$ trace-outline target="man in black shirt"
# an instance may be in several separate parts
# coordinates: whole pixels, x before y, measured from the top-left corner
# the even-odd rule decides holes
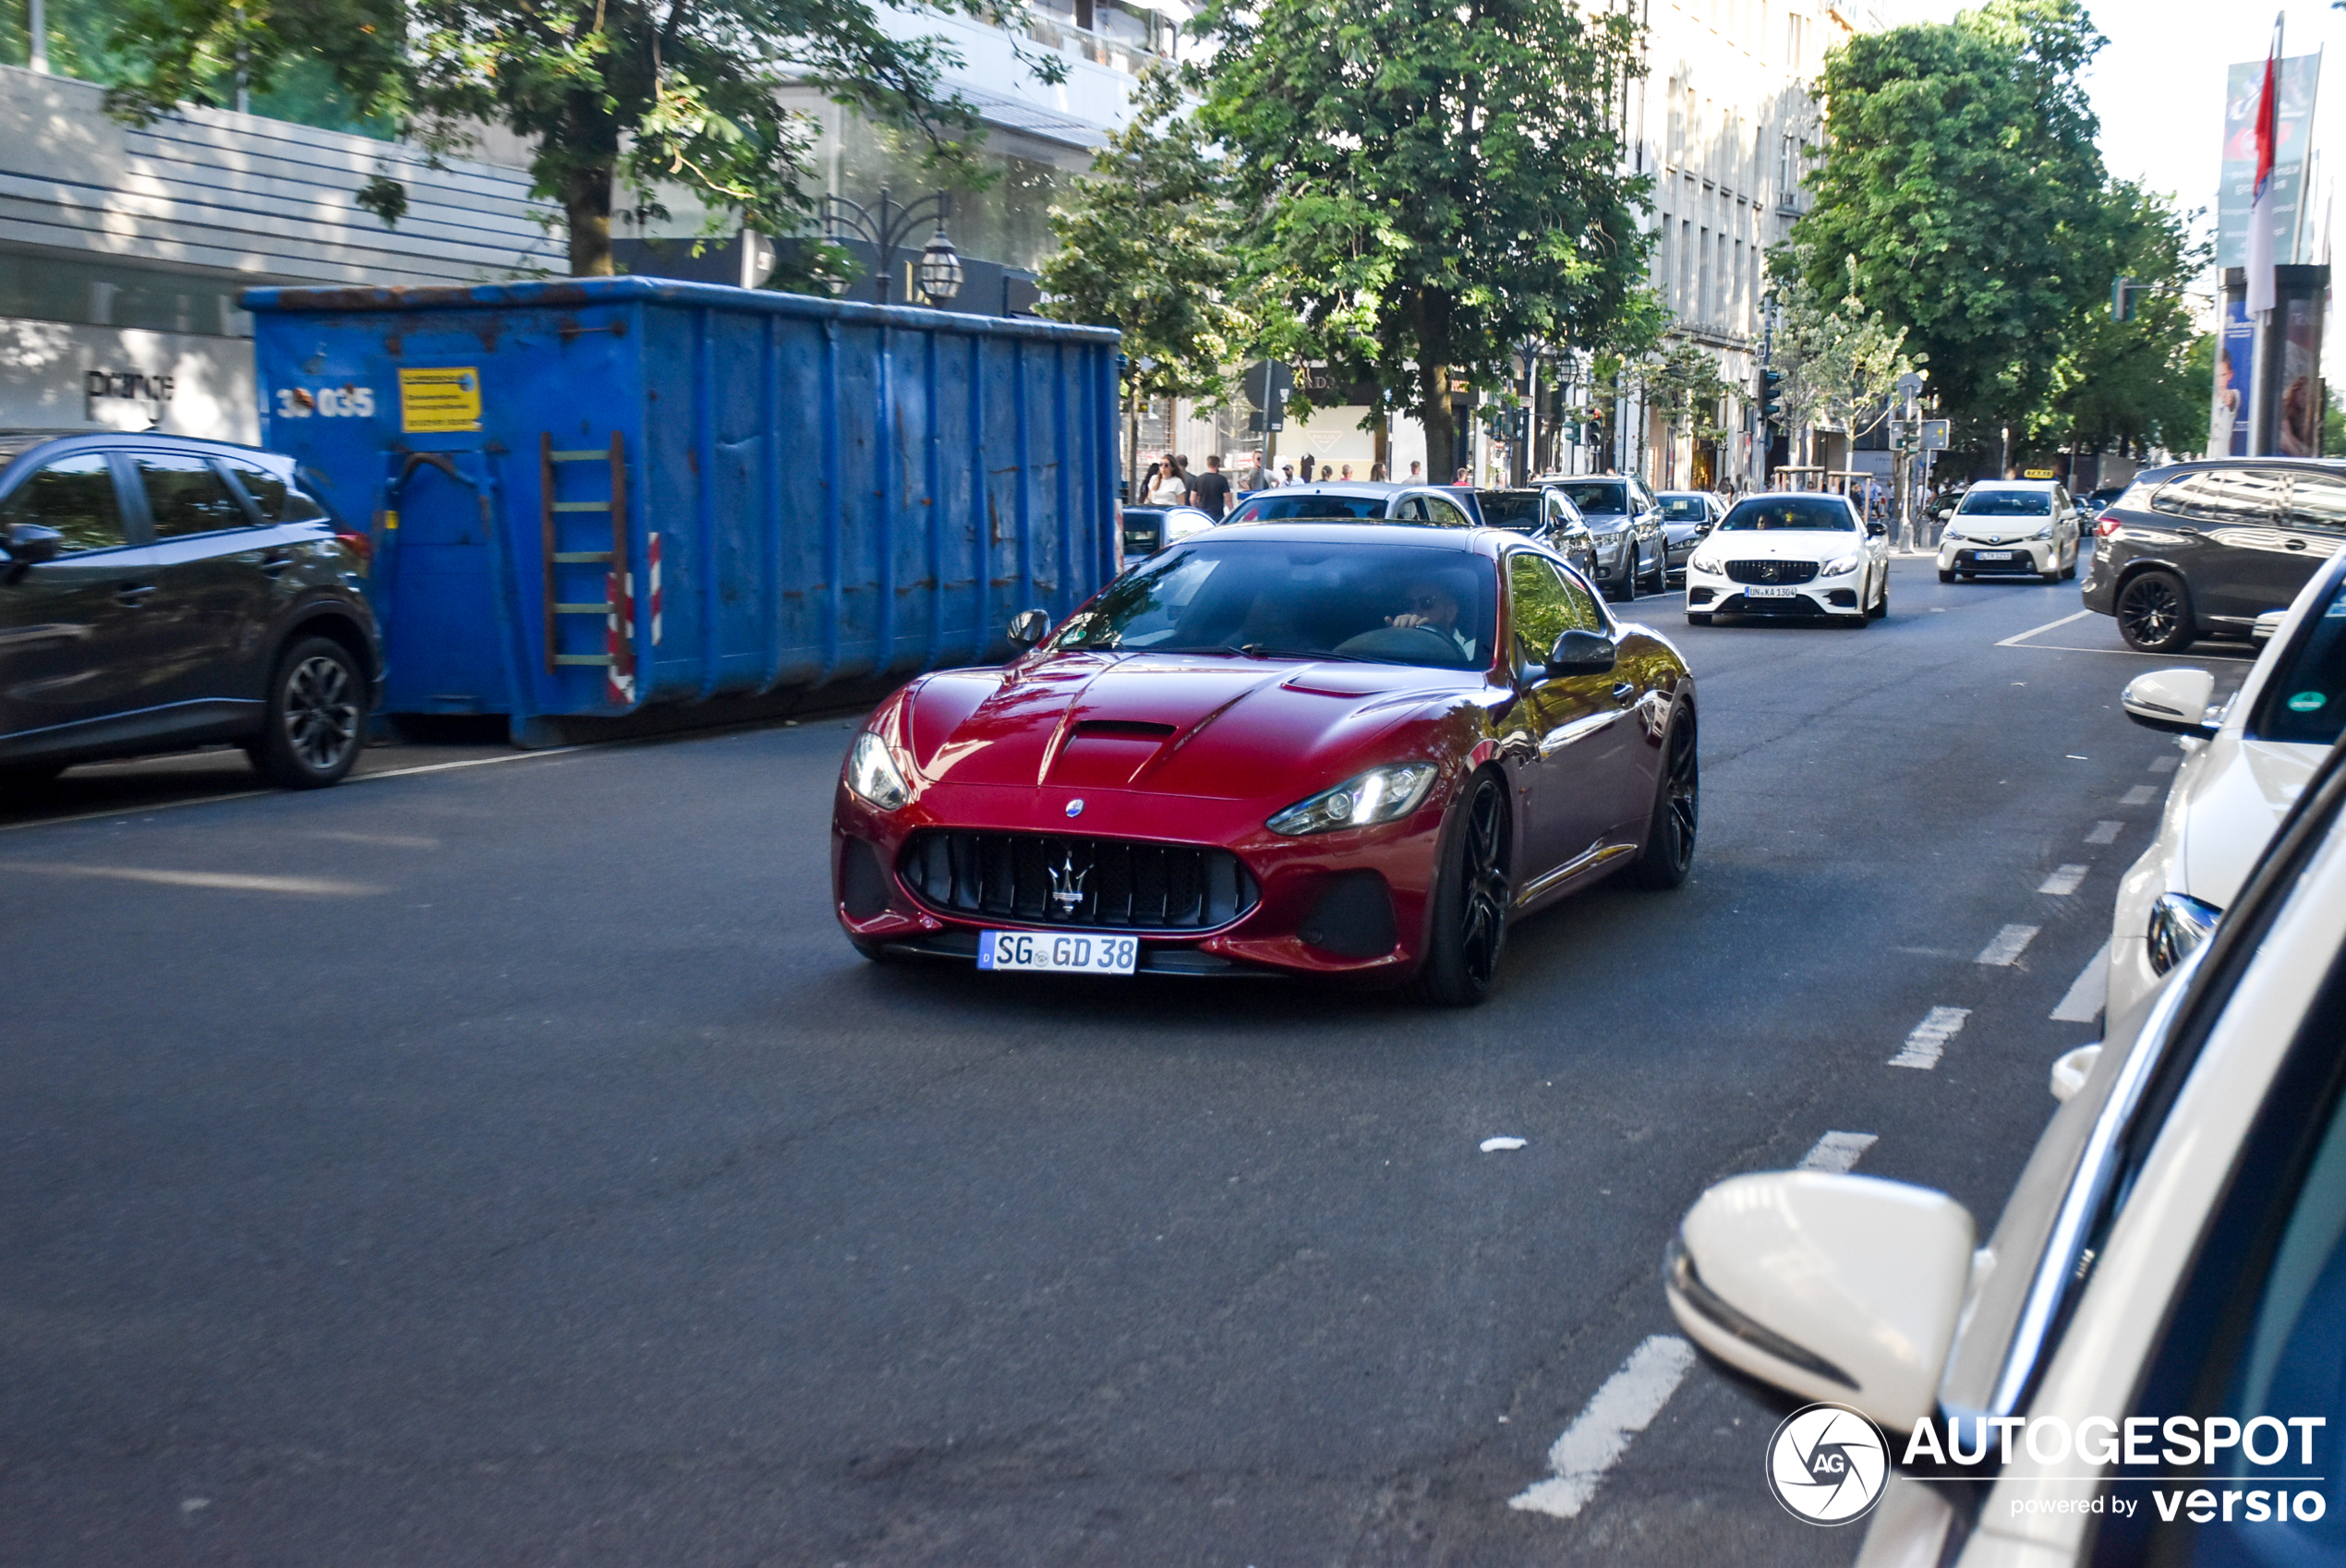
[[[1218,521],[1227,513],[1231,493],[1230,481],[1221,471],[1221,456],[1216,454],[1206,457],[1207,471],[1192,478],[1191,493],[1191,504],[1204,511]]]

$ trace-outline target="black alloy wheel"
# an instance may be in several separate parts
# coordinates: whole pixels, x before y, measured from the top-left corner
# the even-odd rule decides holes
[[[1875,603],[1868,611],[1868,618],[1876,620],[1886,619],[1888,612],[1888,572],[1885,564],[1880,579]]]
[[[1416,980],[1416,989],[1423,1000],[1442,1006],[1467,1007],[1480,1004],[1489,993],[1505,943],[1511,892],[1508,874],[1509,800],[1501,777],[1486,770],[1469,779],[1452,826],[1450,845],[1438,878],[1432,914],[1431,940]]]
[[[1631,869],[1630,879],[1639,887],[1660,890],[1678,887],[1687,880],[1694,853],[1699,825],[1699,780],[1696,722],[1692,709],[1681,709],[1667,730],[1663,743],[1664,760],[1643,850]]]
[[[1633,602],[1639,597],[1640,571],[1636,542],[1633,535],[1625,534],[1622,573],[1615,597],[1620,602]]]
[[[2166,654],[2183,651],[2194,639],[2193,620],[2186,585],[2171,573],[2151,569],[2130,579],[2120,590],[2113,611],[2122,638],[2131,647],[2145,653]]]
[[[320,789],[340,781],[353,767],[362,746],[366,705],[365,680],[353,655],[340,644],[325,637],[309,637],[294,644],[280,659],[271,686],[262,734],[246,747],[255,767],[273,783],[287,789]]]

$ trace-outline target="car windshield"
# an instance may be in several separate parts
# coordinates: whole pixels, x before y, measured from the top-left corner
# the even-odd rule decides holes
[[[2051,509],[2050,493],[2045,491],[1989,490],[1974,489],[1965,496],[1958,510],[1961,515],[2026,517],[2049,515]]]
[[[1660,498],[1662,513],[1667,521],[1702,521],[1708,514],[1708,509],[1701,498],[1693,496],[1666,496]]]
[[[1503,490],[1485,489],[1478,496],[1483,519],[1488,525],[1522,533],[1535,529],[1541,523],[1542,492],[1530,489]]]
[[[1566,483],[1557,487],[1583,514],[1626,514],[1629,509],[1626,500],[1626,488],[1623,481],[1616,480],[1587,480]]]
[[[1795,529],[1855,531],[1856,524],[1845,502],[1835,497],[1816,495],[1774,495],[1747,499],[1737,503],[1718,525],[1723,531]]]
[[[1275,493],[1253,497],[1244,503],[1230,521],[1325,520],[1382,518],[1385,510],[1383,497],[1360,497],[1314,493],[1282,496]]]
[[[2341,585],[2284,661],[2276,667],[2266,685],[2252,733],[2259,740],[2328,746],[2336,742],[2346,727],[2346,585]]]
[[[1495,625],[1495,568],[1487,558],[1453,549],[1348,542],[1281,542],[1220,537],[1168,551],[1117,580],[1052,640],[1052,651],[1114,650],[1337,658],[1464,669],[1487,666]]]

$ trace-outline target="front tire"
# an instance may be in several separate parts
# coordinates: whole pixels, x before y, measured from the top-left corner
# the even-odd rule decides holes
[[[1874,604],[1868,611],[1868,618],[1875,620],[1886,619],[1888,612],[1888,585],[1887,573],[1885,568],[1879,588],[1878,594]]]
[[[2113,610],[2122,640],[2137,651],[2161,655],[2181,652],[2194,641],[2195,631],[2188,589],[2179,577],[2163,570],[2148,570],[2130,579],[2119,592]]]
[[[1507,874],[1509,809],[1507,790],[1497,774],[1485,771],[1471,777],[1463,793],[1435,886],[1430,941],[1414,983],[1417,994],[1426,1002],[1449,1007],[1479,1005],[1488,995],[1504,946],[1510,891]]]
[[[1952,584],[1955,579],[1955,573],[1949,569],[1939,569],[1938,577],[1942,584]]]
[[[1663,764],[1642,852],[1629,870],[1629,878],[1637,887],[1663,891],[1682,886],[1690,871],[1699,824],[1699,781],[1696,723],[1692,709],[1682,709],[1668,728],[1663,742]]]
[[[1708,626],[1713,623],[1713,614],[1707,612],[1688,612],[1686,618],[1688,624],[1696,626]]]
[[[323,637],[308,637],[295,643],[280,658],[271,683],[262,734],[246,747],[255,767],[272,783],[285,789],[318,789],[337,783],[351,770],[361,748],[366,709],[366,682],[355,657],[340,644]]]

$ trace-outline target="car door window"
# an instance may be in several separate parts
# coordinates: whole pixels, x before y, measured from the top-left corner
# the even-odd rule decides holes
[[[128,543],[111,466],[103,453],[90,452],[63,458],[42,466],[0,502],[0,530],[21,524],[55,529],[61,536],[60,555],[118,548]]]
[[[2301,472],[2293,476],[2289,508],[2291,525],[2296,528],[2333,535],[2346,535],[2346,480],[2326,475]]]
[[[159,540],[249,526],[251,519],[207,459],[192,453],[139,452],[132,458],[145,488],[154,536]]]
[[[266,521],[271,524],[307,521],[326,517],[323,506],[287,478],[254,464],[230,459],[223,463]]]
[[[2253,738],[2265,741],[2323,746],[2333,744],[2346,727],[2346,585],[2341,585],[2295,637],[2296,644],[2273,668],[2247,729]]]
[[[1566,621],[1569,628],[1602,633],[1607,630],[1603,615],[1593,595],[1567,571],[1561,574]]]
[[[1413,495],[1402,498],[1393,514],[1397,520],[1421,522],[1428,520],[1424,500],[1421,497]]]
[[[1543,669],[1557,639],[1567,630],[1592,629],[1582,622],[1568,596],[1566,584],[1546,561],[1528,552],[1518,552],[1509,558],[1509,582],[1517,666],[1523,670]]]
[[[1471,526],[1470,520],[1462,509],[1453,502],[1440,497],[1428,497],[1425,503],[1428,510],[1429,520],[1437,525],[1461,527]]]
[[[2288,477],[2286,471],[2258,468],[2228,468],[2198,471],[2183,476],[2163,487],[2152,500],[2152,510],[2208,525],[2271,525],[2279,511]]]

